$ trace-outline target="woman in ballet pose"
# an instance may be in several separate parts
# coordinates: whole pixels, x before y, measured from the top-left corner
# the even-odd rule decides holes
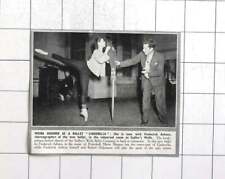
[[[71,71],[72,72],[79,75],[78,77],[80,82],[81,93],[80,95],[81,109],[80,114],[84,119],[86,122],[88,119],[87,100],[89,79],[91,74],[99,78],[105,76],[105,63],[109,61],[109,57],[108,53],[111,48],[110,46],[106,46],[106,42],[104,38],[102,37],[98,37],[96,41],[97,45],[96,49],[93,52],[91,58],[87,61],[68,59],[63,57],[56,54],[52,54],[52,58],[53,58],[66,65],[70,67]],[[48,55],[48,53],[42,50],[36,48],[35,52],[40,54],[43,55]]]

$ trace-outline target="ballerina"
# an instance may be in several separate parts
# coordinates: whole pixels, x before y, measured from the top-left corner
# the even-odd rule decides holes
[[[67,66],[72,70],[70,71],[74,74],[78,72],[80,85],[81,89],[81,96],[80,94],[81,99],[80,114],[84,119],[85,123],[88,119],[87,101],[88,91],[88,87],[90,75],[92,74],[98,78],[106,76],[105,75],[105,63],[109,61],[110,57],[109,57],[108,53],[111,48],[110,46],[106,46],[106,42],[104,38],[102,37],[98,37],[96,41],[97,47],[93,52],[91,57],[88,61],[80,60],[68,59],[56,54],[52,54],[52,58],[45,58],[50,56],[49,55],[49,54],[43,50],[39,49],[35,49],[36,54],[34,56],[40,60],[49,62],[50,63],[56,64],[60,66]],[[42,57],[38,56],[37,53],[42,55]],[[105,52],[104,50],[105,47]]]

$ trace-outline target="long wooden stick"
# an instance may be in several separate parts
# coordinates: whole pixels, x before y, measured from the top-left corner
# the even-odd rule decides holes
[[[112,84],[112,96],[111,111],[111,118],[113,121],[114,115],[114,105],[115,91],[115,81],[116,73],[115,68],[112,68],[111,71],[111,78],[112,82],[111,80]]]

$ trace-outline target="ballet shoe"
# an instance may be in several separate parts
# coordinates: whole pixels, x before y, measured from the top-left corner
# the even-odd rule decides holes
[[[88,118],[88,113],[87,108],[83,108],[82,110],[81,108],[80,116],[82,116],[83,117],[85,122],[87,122]]]
[[[48,54],[49,53],[41,49],[35,49],[35,53],[36,52],[43,55],[47,56]]]

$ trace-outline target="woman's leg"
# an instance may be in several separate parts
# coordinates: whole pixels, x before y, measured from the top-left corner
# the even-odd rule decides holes
[[[61,55],[55,54],[53,52],[52,57],[53,58],[63,63],[71,68],[77,72],[79,72],[81,69],[81,65],[83,62],[84,61],[80,61],[74,60],[60,56]]]
[[[89,77],[89,72],[87,68],[86,67],[85,68],[86,64],[83,64],[84,66],[80,72],[80,79],[81,93],[82,93],[81,98],[81,104],[86,104],[87,100],[88,93]]]
[[[81,95],[81,116],[83,116],[85,121],[87,121],[88,117],[87,104],[88,88],[89,80],[89,72],[86,64],[87,63],[83,64],[82,69],[80,72],[80,79]]]
[[[58,60],[69,66],[73,71],[73,73],[77,73],[78,72],[79,79],[78,79],[80,86],[80,93],[81,111],[81,116],[83,116],[85,121],[87,121],[88,117],[87,106],[88,86],[89,82],[89,70],[87,66],[86,61],[74,61],[70,59],[67,59],[56,54],[53,54],[52,56],[53,58]]]

